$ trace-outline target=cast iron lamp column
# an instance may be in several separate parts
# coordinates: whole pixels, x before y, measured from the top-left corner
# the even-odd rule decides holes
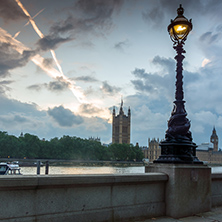
[[[185,104],[184,98],[183,87],[183,78],[182,69],[183,71],[182,63],[185,56],[182,54],[186,51],[182,48],[189,33],[192,29],[192,25],[191,20],[189,21],[183,16],[184,10],[181,5],[177,10],[178,16],[173,20],[171,20],[171,23],[168,27],[168,31],[172,40],[174,43],[174,48],[178,54],[174,57],[177,62],[176,75],[176,88],[174,106],[171,116],[168,122],[168,128],[166,132],[165,139],[164,141],[160,142],[161,150],[161,156],[153,163],[183,163],[187,164],[194,163],[203,164],[196,156],[196,144],[192,140],[192,136],[190,130],[190,121],[186,117],[187,115],[184,104]]]

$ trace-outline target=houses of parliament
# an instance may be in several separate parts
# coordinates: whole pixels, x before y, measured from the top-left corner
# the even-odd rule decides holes
[[[215,127],[214,127],[212,131],[212,135],[210,137],[210,142],[213,144],[207,143],[203,143],[199,145],[198,146],[196,149],[196,155],[198,158],[200,160],[206,163],[211,164],[221,164],[222,162],[222,151],[218,149],[218,135],[217,135]],[[152,162],[158,158],[161,154],[161,149],[159,145],[159,139],[154,139],[156,138],[149,140],[148,138],[148,147],[143,147],[141,148],[144,154],[144,157],[150,160],[148,161],[151,162]]]
[[[125,115],[123,109],[123,101],[121,101],[120,110],[119,109],[119,114],[116,115],[115,107],[113,108],[112,121],[112,143],[116,143],[123,144],[121,143],[130,144],[130,140],[131,120],[131,112],[129,107],[128,111],[128,115]],[[222,152],[218,147],[218,135],[217,135],[215,127],[214,127],[212,131],[212,135],[210,136],[210,140],[211,144],[209,143],[203,143],[199,145],[198,146],[196,150],[196,155],[198,159],[209,164],[221,164],[222,162]],[[148,142],[148,147],[141,147],[141,149],[146,159],[149,159],[149,162],[152,162],[158,158],[161,154],[161,149],[159,145],[159,139],[154,139],[156,138],[150,139],[149,137]]]

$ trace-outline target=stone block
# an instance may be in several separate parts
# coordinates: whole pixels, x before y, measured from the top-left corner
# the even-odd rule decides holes
[[[175,218],[179,218],[188,216],[204,212],[211,210],[211,170],[209,167],[202,165],[176,164],[153,164],[146,167],[145,172],[159,172],[166,173],[169,178],[166,184],[165,198],[166,202],[166,215]]]

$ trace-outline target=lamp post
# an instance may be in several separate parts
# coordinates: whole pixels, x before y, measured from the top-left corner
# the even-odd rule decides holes
[[[178,54],[174,57],[177,62],[176,75],[176,88],[174,106],[171,116],[168,122],[168,128],[165,136],[165,140],[160,142],[161,150],[161,154],[158,159],[153,162],[156,163],[178,163],[193,164],[191,163],[203,164],[196,156],[196,144],[192,140],[192,136],[190,130],[190,121],[186,118],[187,114],[185,109],[185,105],[183,89],[183,73],[182,75],[183,66],[182,62],[185,57],[183,54],[186,51],[182,48],[189,33],[192,29],[191,19],[189,20],[183,16],[184,10],[181,4],[177,11],[177,17],[173,20],[171,20],[171,23],[168,27],[168,31],[170,35],[171,39],[174,43],[174,48]]]

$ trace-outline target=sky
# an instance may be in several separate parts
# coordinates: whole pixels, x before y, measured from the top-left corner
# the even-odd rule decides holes
[[[134,145],[138,142],[140,146],[148,146],[148,138],[155,138],[164,139],[168,121],[173,107],[175,96],[175,76],[176,62],[174,58],[176,54],[166,28],[177,15],[177,9],[181,3],[184,9],[184,14],[188,19],[192,18],[193,28],[184,45],[186,52],[183,63],[185,108],[188,114],[187,118],[191,121],[191,130],[194,142],[198,144],[209,142],[214,125],[219,138],[219,147],[222,147],[222,98],[222,1],[218,0],[124,0],[9,0],[0,0],[0,131],[5,131],[12,135],[19,136],[21,132],[37,135],[40,139],[44,138],[48,140],[66,135],[84,138],[99,137],[102,143],[110,144],[112,136],[112,111],[114,106],[118,114],[122,97],[124,111],[126,115],[129,106],[131,110],[131,141]]]

